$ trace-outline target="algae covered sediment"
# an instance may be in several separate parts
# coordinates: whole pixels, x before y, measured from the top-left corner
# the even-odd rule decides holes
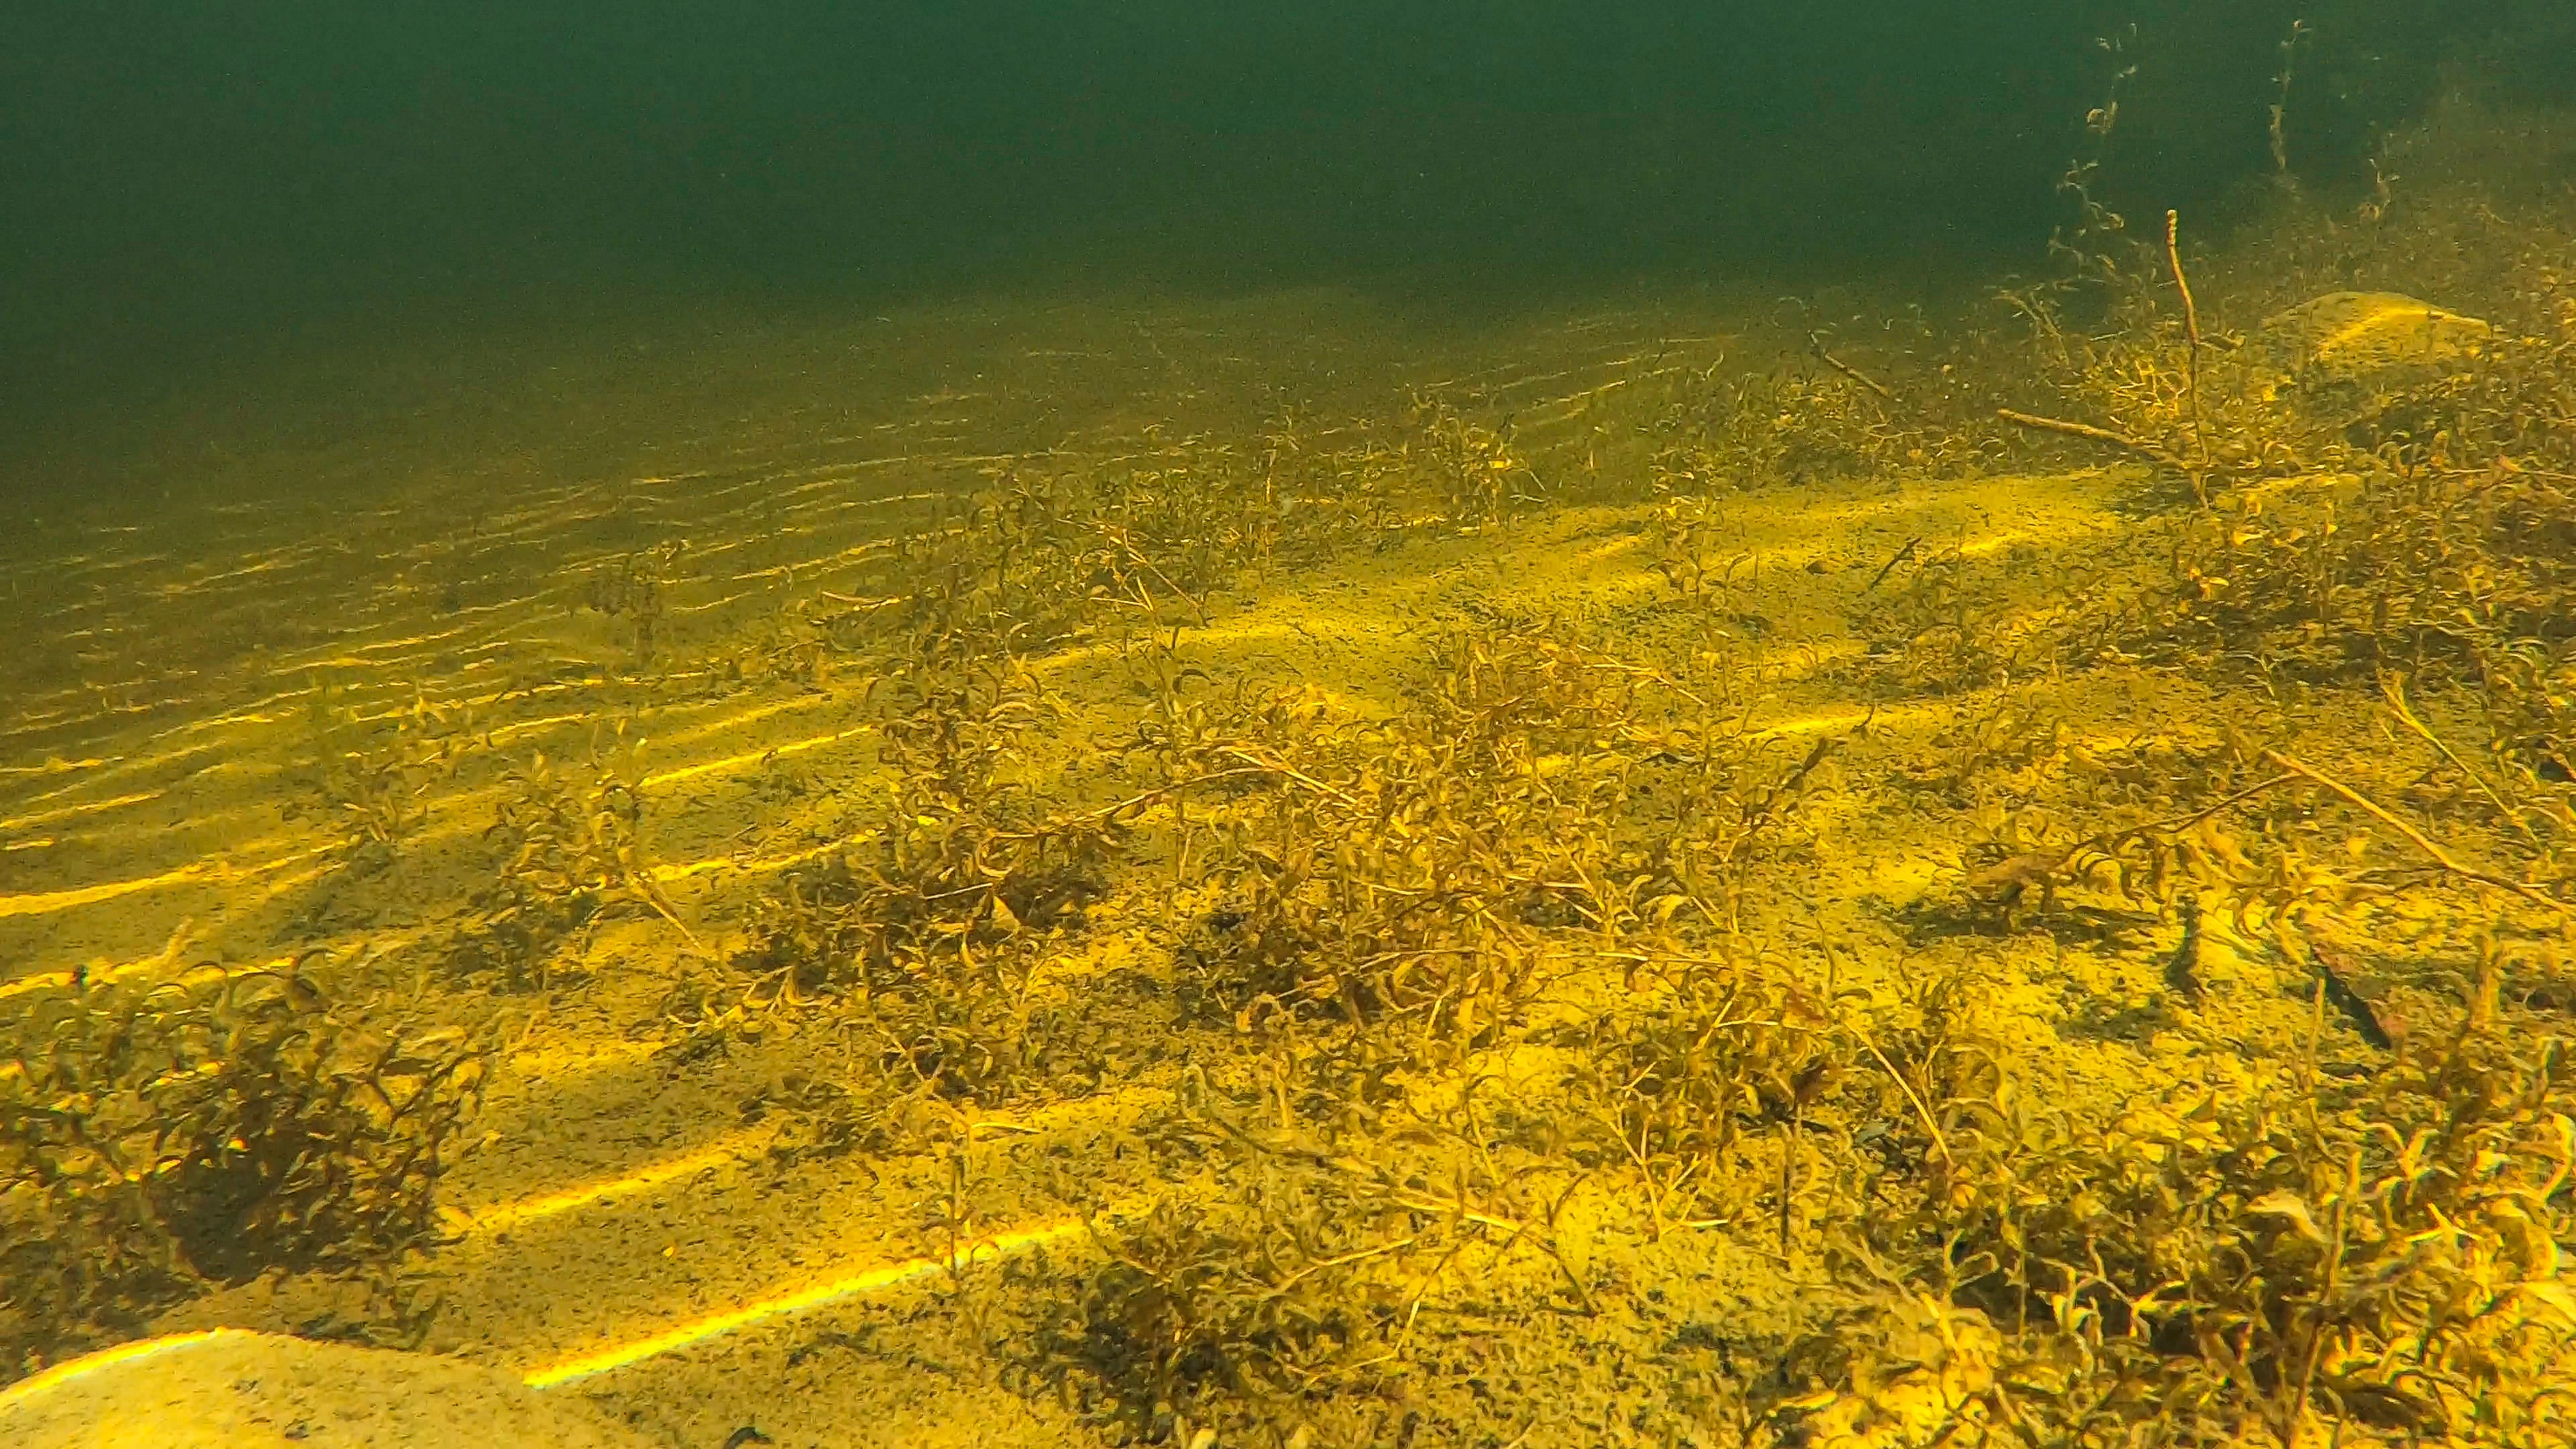
[[[1106,361],[1024,337],[971,385],[907,395],[862,424],[474,505],[433,475],[368,512],[212,509],[161,539],[28,537],[12,632],[65,646],[11,663],[0,1085],[0,1337],[27,1372],[102,1342],[223,1324],[403,1343],[506,1368],[690,1445],[754,1424],[781,1443],[2567,1442],[2570,921],[2576,901],[2567,618],[2576,553],[2576,217],[2556,193],[2431,179],[2367,216],[2296,198],[2224,245],[2142,246],[2100,220],[2063,238],[2079,276],[1925,313],[1901,297],[1592,312],[1469,337],[1339,333],[1368,363],[1283,397],[1344,299],[1175,321]],[[1059,400],[1086,378],[1097,405],[1066,431]]]

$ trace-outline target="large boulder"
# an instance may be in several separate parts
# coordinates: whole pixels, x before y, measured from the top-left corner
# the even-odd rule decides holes
[[[2304,414],[2340,429],[2350,442],[2369,448],[2418,426],[2420,408],[2411,403],[2425,387],[2474,364],[2492,342],[2491,324],[2398,293],[2347,291],[2326,294],[2268,318],[2254,339],[2255,354],[2274,375],[2268,395],[2293,402]]]
[[[2273,360],[2304,384],[2368,384],[2429,369],[2440,369],[2474,360],[2493,335],[2489,324],[2398,293],[2346,291],[2326,294],[2276,314],[2264,322],[2259,339]]]

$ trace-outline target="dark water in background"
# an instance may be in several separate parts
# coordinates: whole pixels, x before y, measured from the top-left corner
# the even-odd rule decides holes
[[[2425,104],[2443,58],[2466,52],[2539,85],[2576,70],[2576,3],[2230,0],[1802,0],[1798,3],[1091,0],[760,0],[449,0],[434,5],[342,0],[20,0],[0,22],[0,430],[0,439],[353,334],[392,339],[497,317],[529,322],[709,293],[794,308],[1012,287],[1219,289],[1330,281],[1425,306],[1505,308],[1538,293],[1662,275],[1796,278],[1950,268],[1989,272],[2031,260],[2064,207],[2054,187],[2115,67],[2136,63],[2106,181],[2133,206],[2215,209],[2269,166],[2263,114],[2291,18],[2313,27],[2290,114],[2293,156],[2320,185],[2349,176],[2379,130]]]

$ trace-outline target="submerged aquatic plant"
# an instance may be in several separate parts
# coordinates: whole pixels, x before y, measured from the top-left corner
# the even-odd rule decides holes
[[[378,1018],[336,1000],[298,965],[275,969],[196,968],[172,978],[89,982],[15,996],[0,1038],[0,1339],[13,1363],[32,1363],[141,1327],[153,1313],[201,1290],[279,1270],[358,1274],[376,1283],[383,1327],[398,1332],[414,1313],[401,1269],[438,1238],[433,1195],[460,1132],[477,1107],[495,1044],[475,1028]]]

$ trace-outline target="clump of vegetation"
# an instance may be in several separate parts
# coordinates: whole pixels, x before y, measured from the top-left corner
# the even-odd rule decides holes
[[[1296,409],[1283,409],[1255,438],[1240,442],[1150,430],[1116,457],[1079,466],[1051,458],[1012,459],[992,468],[988,487],[900,538],[850,589],[826,590],[747,648],[720,656],[712,671],[723,679],[827,679],[835,660],[855,655],[889,668],[975,668],[1097,637],[1128,641],[1206,622],[1214,591],[1252,572],[1437,523],[1479,527],[1540,494],[1538,476],[1510,426],[1447,397],[1422,396],[1391,429],[1326,425]]]
[[[818,992],[863,996],[943,983],[959,968],[971,973],[978,948],[998,948],[1024,930],[1047,930],[1073,922],[1098,891],[1119,830],[1115,811],[1048,817],[1035,810],[1015,773],[1028,734],[1061,708],[1025,670],[1005,664],[958,675],[904,678],[891,687],[897,696],[883,724],[883,758],[893,771],[894,806],[882,823],[821,864],[797,870],[754,914],[752,949],[736,963],[754,977],[753,1003],[790,1002]]]
[[[1951,694],[2010,685],[2050,676],[2068,663],[2087,661],[2086,642],[2103,631],[2089,606],[2088,581],[2035,548],[2017,548],[1991,558],[1972,557],[1957,545],[1925,548],[1919,544],[1901,563],[1901,577],[1882,590],[1874,590],[1860,611],[1860,625],[1900,692]]]
[[[582,605],[621,625],[632,662],[641,668],[653,665],[660,653],[668,608],[665,596],[673,566],[688,550],[687,541],[676,539],[622,555],[589,568],[582,584]]]
[[[451,954],[450,967],[467,976],[495,975],[505,990],[547,989],[561,945],[612,907],[623,904],[645,909],[667,921],[694,949],[698,942],[656,880],[642,848],[643,802],[639,790],[613,769],[592,763],[585,783],[567,777],[565,768],[541,754],[507,776],[494,823],[484,834],[498,851],[493,883],[474,899]]]
[[[1463,526],[1477,526],[1500,518],[1511,506],[1537,499],[1537,477],[1515,448],[1510,422],[1491,428],[1469,420],[1445,397],[1417,395],[1412,403],[1410,435],[1403,446],[1408,457],[1427,476],[1450,521]]]
[[[1276,465],[1257,475],[1231,452],[1200,440],[1152,441],[1146,455],[1095,473],[1042,471],[1034,465],[1010,464],[997,471],[993,485],[956,515],[903,541],[889,565],[889,577],[904,581],[903,592],[852,600],[820,623],[844,647],[881,648],[890,659],[926,669],[971,668],[1060,646],[1098,632],[1149,633],[1183,622],[1204,622],[1210,590],[1269,557],[1286,525]]]
[[[1413,1100],[1334,1045],[1277,1049],[1252,1078],[1227,1089],[1194,1075],[1177,1111],[1154,1130],[1162,1146],[1209,1162],[1205,1178],[1121,1219],[1087,1212],[1092,1260],[1072,1267],[1039,1257],[1011,1273],[1044,1302],[1017,1371],[1141,1439],[1184,1443],[1247,1438],[1290,1444],[1364,1439],[1399,1416],[1417,1329],[1441,1296],[1493,1272],[1538,1265],[1579,1312],[1595,1309],[1583,1271],[1558,1241],[1558,1221],[1578,1176],[1508,1143],[1474,1088]],[[1355,1093],[1377,1100],[1365,1115],[1348,1112]]]
[[[1706,494],[1680,494],[1658,501],[1653,516],[1657,570],[1685,599],[1696,602],[1722,599],[1732,591],[1740,574],[1750,574],[1754,556],[1730,530],[1727,512],[1718,500]]]
[[[315,678],[306,706],[308,725],[319,760],[315,779],[340,835],[345,856],[353,865],[381,869],[417,831],[426,817],[426,794],[436,785],[454,778],[461,765],[479,748],[471,709],[434,704],[416,687],[411,705],[388,718],[365,718],[344,701],[336,685],[327,677]]]
[[[1043,1027],[1025,994],[1036,942],[1074,927],[1102,889],[1132,805],[1089,811],[1044,811],[1031,802],[1017,771],[1029,735],[1061,709],[1030,674],[1008,661],[971,672],[909,674],[895,681],[882,729],[884,762],[894,770],[894,805],[879,824],[821,862],[794,870],[751,909],[749,946],[729,964],[740,985],[735,1004],[716,1014],[816,1006],[855,1015],[875,1035],[891,1089],[988,1102],[1000,1099],[1042,1048]]]
[[[1291,1424],[1335,1397],[1366,1394],[1397,1376],[1406,1301],[1400,1274],[1426,1247],[1409,1223],[1390,1224],[1331,1178],[1279,1173],[1245,1184],[1236,1198],[1215,1207],[1166,1198],[1132,1224],[1092,1224],[1092,1238],[1104,1260],[1041,1326],[1031,1348],[1043,1379],[1070,1401],[1121,1422],[1129,1432],[1148,1441],[1188,1443],[1205,1427],[1232,1427],[1241,1420]],[[1023,1279],[1052,1277],[1042,1262]]]
[[[164,980],[89,982],[14,996],[0,1038],[0,1341],[12,1366],[30,1366],[142,1328],[156,1312],[205,1289],[277,1271],[358,1274],[375,1284],[385,1332],[414,1326],[419,1306],[403,1290],[402,1267],[438,1237],[432,1202],[440,1172],[479,1101],[493,1043],[471,1028],[376,1021],[333,999],[302,971],[201,968]]]
[[[1396,1030],[1431,1052],[1469,1049],[1506,1023],[1549,974],[1549,957],[1609,946],[1646,922],[1669,924],[1681,912],[1731,930],[1746,873],[1786,835],[1787,816],[1828,749],[1819,744],[1802,759],[1749,739],[1740,721],[1664,675],[1544,630],[1462,632],[1414,706],[1384,722],[1332,722],[1312,700],[1276,697],[1226,721],[1198,714],[1151,740],[1174,786],[1228,785],[1228,805],[1201,823],[1214,839],[1199,868],[1220,899],[1191,952],[1227,1009],[1256,1018],[1264,1008],[1328,1012],[1355,1026]],[[1623,807],[1651,792],[1652,815],[1634,819]]]
[[[1884,363],[1864,354],[1848,354],[1823,330],[1807,330],[1775,336],[1770,358],[1685,367],[1665,383],[1643,430],[1654,446],[1645,467],[1649,488],[1656,494],[1690,499],[1867,478],[1954,477],[1994,464],[2010,455],[2010,432],[1994,412],[1994,367],[1971,344],[1942,343],[1918,308],[1912,316],[1888,321]]]
[[[1954,1169],[1856,1258],[1898,1291],[1891,1317],[1844,1339],[1827,1389],[1781,1405],[1775,1432],[1806,1443],[1874,1442],[1875,1424],[1966,1442],[2235,1442],[2252,1433],[2296,1445],[2367,1433],[2452,1442],[2554,1442],[2569,1425],[2552,1392],[2576,1365],[2576,1305],[2557,1266],[2571,1223],[2564,1192],[2576,1155],[2561,1042],[2523,1046],[2496,1029],[2490,978],[2452,1032],[2414,1042],[2389,1070],[2353,1083],[2289,1074],[2249,1093],[2135,1108],[2107,1132],[2058,1115],[2025,1116],[2002,1132],[1953,1139]],[[1935,1324],[1949,1351],[1925,1357],[1906,1345]]]
[[[2063,325],[2045,290],[2016,295],[2063,416],[2005,412],[2034,437],[2079,440],[2189,485],[2193,505],[2148,522],[2133,546],[2060,585],[2008,600],[1988,581],[1984,596],[1943,600],[1947,636],[2035,637],[2038,658],[2069,665],[2147,661],[2310,682],[2363,681],[2384,670],[2463,677],[2498,655],[2562,643],[2559,604],[2568,591],[2576,432],[2567,426],[2576,373],[2563,321],[2574,310],[2565,251],[2511,237],[2514,254],[2472,299],[2487,321],[2376,294],[2256,295],[2268,315],[2250,332],[2224,325],[2230,297],[2275,282],[2201,288],[2213,304],[2197,302],[2171,216],[2160,249],[2110,227],[2087,284],[2112,300],[2108,327],[2079,331]]]
[[[1924,446],[1933,435],[1900,424],[1893,396],[1882,387],[1852,374],[1821,373],[1797,366],[1782,371],[1709,377],[1669,411],[1661,424],[1665,439],[1652,464],[1656,485],[1678,494],[1705,496],[1740,489],[1799,484],[1872,474],[1928,461]]]
[[[1650,1232],[1734,1227],[1761,1213],[1765,1192],[1780,1189],[1773,1211],[1786,1231],[1796,1170],[1784,1145],[1776,1171],[1758,1159],[1751,1139],[1770,1130],[1800,1132],[1842,1058],[1835,1006],[1786,974],[1757,962],[1681,958],[1633,984],[1654,984],[1634,1005],[1590,1019],[1579,1029],[1593,1115],[1640,1181]]]

